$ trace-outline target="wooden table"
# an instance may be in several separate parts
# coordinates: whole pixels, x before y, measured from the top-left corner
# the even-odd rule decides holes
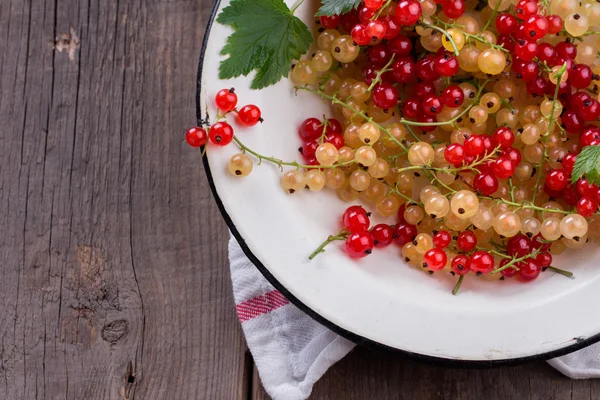
[[[266,399],[235,315],[227,263],[227,231],[212,199],[197,153],[182,143],[184,130],[193,123],[196,70],[204,29],[212,4],[212,0],[29,0],[2,0],[0,7],[0,145],[2,149],[0,189],[1,240],[0,399]],[[316,386],[312,399],[600,399],[600,385],[597,381],[569,381],[543,363],[487,370],[454,369],[420,363],[394,354],[359,348],[329,371]]]

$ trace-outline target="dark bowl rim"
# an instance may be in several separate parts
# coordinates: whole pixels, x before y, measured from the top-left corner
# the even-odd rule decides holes
[[[272,285],[278,290],[294,305],[324,326],[356,344],[361,345],[405,355],[418,360],[455,367],[466,367],[475,368],[517,365],[535,361],[542,361],[568,354],[600,341],[600,333],[588,338],[573,338],[574,343],[559,349],[548,352],[525,357],[489,360],[464,360],[438,357],[416,353],[388,346],[349,331],[333,323],[313,310],[303,303],[272,275],[266,266],[254,255],[237,229],[221,200],[215,186],[207,156],[203,155],[202,159],[208,182],[217,205],[230,231],[238,242],[244,253]],[[216,0],[209,19],[203,40],[199,62],[197,76],[196,103],[196,117],[198,125],[202,125],[203,119],[200,100],[202,91],[201,82],[204,59],[212,26],[215,21],[221,0]]]

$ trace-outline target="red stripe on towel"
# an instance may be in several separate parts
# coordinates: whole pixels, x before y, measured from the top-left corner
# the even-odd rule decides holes
[[[243,302],[236,305],[236,308],[240,322],[244,322],[277,309],[289,303],[289,302],[278,290],[274,290],[265,294]]]

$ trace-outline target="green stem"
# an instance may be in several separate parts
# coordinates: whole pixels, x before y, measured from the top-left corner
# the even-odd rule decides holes
[[[375,14],[371,20],[375,20],[380,18],[379,17],[383,11],[387,9],[387,7],[391,4],[393,0],[387,0],[385,4],[383,4],[376,14]]]
[[[478,35],[474,35],[467,33],[463,31],[462,33],[464,34],[466,39],[472,39],[481,43],[487,44],[488,45],[492,48],[505,52],[509,53],[509,51],[502,46],[500,45],[493,44],[485,39]]]
[[[394,193],[405,199],[406,203],[408,204],[412,203],[418,205],[422,205],[422,203],[416,201],[410,197],[401,192],[398,188],[396,183],[396,186],[393,188],[390,187],[390,192]]]
[[[251,154],[259,159],[259,165],[263,160],[268,161],[279,166],[281,169],[283,165],[284,166],[289,166],[297,168],[309,169],[322,168],[335,168],[355,164],[356,160],[352,160],[341,163],[328,166],[318,165],[320,166],[299,164],[299,163],[295,161],[291,162],[282,160],[277,158],[265,156],[251,149],[245,145],[234,135],[234,140],[243,151]]]
[[[552,266],[547,266],[546,269],[556,273],[558,273],[567,277],[571,278],[575,275],[572,272],[554,267]]]
[[[464,279],[464,275],[461,275],[458,279],[458,280],[452,292],[453,295],[457,295],[459,291],[461,286]]]
[[[549,126],[545,136],[550,135],[554,122],[555,118],[554,117],[554,112],[557,100],[561,81],[566,71],[567,63],[564,63],[560,70],[557,71],[556,76],[557,81],[553,99],[550,116],[549,122]]]
[[[515,190],[513,183],[512,178],[511,176],[508,180],[508,181],[510,192],[511,201],[513,202],[515,201],[514,196],[514,188]]]
[[[515,266],[518,263],[525,260],[536,257],[539,253],[541,251],[537,250],[520,258],[513,258],[510,262],[503,266],[492,271],[491,273],[494,274],[500,273],[502,271],[512,267],[516,269],[518,272],[519,268]]]
[[[315,90],[308,87],[302,86],[296,86],[295,89],[307,91],[318,95],[322,98],[328,100],[332,102],[332,104],[337,104],[352,111],[356,115],[360,116],[366,121],[374,124],[383,132],[394,142],[406,152],[409,150],[396,138],[390,133],[388,129],[376,122],[373,118],[369,117],[361,111],[355,109],[339,99],[333,96],[328,95],[321,90]]]
[[[482,32],[486,30],[489,26],[492,21],[495,17],[499,9],[500,4],[501,6],[502,1],[498,1],[493,11],[483,28],[481,28],[481,30]]]
[[[537,193],[537,188],[539,187],[541,180],[543,164],[547,155],[547,150],[545,146],[544,147],[543,152],[542,159],[538,165],[537,166],[537,171],[536,171],[538,175],[536,179],[536,183],[534,187],[534,194],[533,192],[531,203],[535,204],[536,197]]]
[[[290,10],[291,14],[295,14],[294,13],[296,10],[298,8],[303,4],[304,0],[299,0]]]
[[[334,241],[338,241],[345,240],[347,239],[348,233],[343,229],[336,235],[330,235],[314,252],[310,254],[309,259],[310,260],[314,259],[318,254],[325,251],[325,247],[329,244]]]
[[[439,27],[425,23],[422,22],[420,25],[423,27],[435,30],[440,32],[446,37],[453,47],[454,55],[458,57],[459,55],[459,51],[455,42],[451,35],[445,30]]]
[[[405,126],[409,132],[417,142],[421,141],[421,139],[417,136],[409,125],[405,125]]]
[[[394,61],[394,56],[396,55],[392,55],[392,56],[385,66],[376,73],[375,79],[373,79],[371,84],[366,91],[370,93],[373,89],[378,83],[382,82],[382,75],[387,72],[391,70],[390,66]]]

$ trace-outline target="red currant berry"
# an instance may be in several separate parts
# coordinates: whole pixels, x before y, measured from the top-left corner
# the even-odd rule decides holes
[[[421,113],[421,107],[420,103],[421,102],[416,99],[409,99],[404,102],[404,104],[402,108],[402,112],[403,116],[409,119],[413,120],[417,118]]]
[[[564,170],[560,169],[554,169],[549,171],[546,177],[546,185],[554,191],[560,191],[566,188],[569,182],[568,177]]]
[[[397,215],[397,220],[398,224],[401,224],[406,223],[404,216],[404,215],[406,208],[406,203],[404,204],[402,204],[399,209]]]
[[[555,34],[561,31],[563,27],[563,22],[560,16],[556,15],[549,15],[551,16],[547,16],[548,26],[548,33],[551,34]]]
[[[215,102],[218,108],[224,112],[228,112],[234,109],[237,104],[238,99],[236,94],[234,88],[229,89],[223,89],[218,92],[215,98]]]
[[[416,226],[406,223],[401,223],[396,225],[394,229],[394,235],[395,241],[399,246],[403,246],[405,244],[414,240],[417,234],[417,230]]]
[[[439,75],[446,77],[451,77],[458,73],[460,69],[459,66],[458,60],[456,57],[451,55],[446,51],[443,55],[437,58],[435,64],[435,68]]]
[[[550,64],[558,54],[554,47],[551,44],[547,43],[541,43],[538,45],[537,56],[539,60],[539,61],[544,62],[548,64]]]
[[[460,87],[456,85],[452,85],[446,87],[442,92],[441,99],[443,104],[448,107],[453,108],[459,107],[463,104],[464,100],[464,93]]]
[[[546,81],[540,76],[538,76],[538,77],[526,83],[526,91],[534,97],[543,95],[546,93],[547,85]]]
[[[315,156],[316,152],[317,149],[320,144],[319,141],[315,140],[311,140],[306,142],[305,142],[301,148],[301,152],[303,156],[308,158],[313,157]]]
[[[377,10],[370,9],[366,7],[362,6],[364,7],[358,9],[358,17],[360,22],[366,25],[367,24],[372,20],[373,20],[376,14]]]
[[[469,258],[466,256],[461,254],[454,257],[451,262],[451,267],[453,272],[458,275],[465,275],[470,271]]]
[[[397,57],[402,57],[411,55],[412,49],[413,49],[413,45],[411,41],[406,35],[400,34],[388,42],[388,46],[391,52]]]
[[[522,157],[521,153],[516,149],[512,147],[508,147],[510,148],[503,149],[501,155],[503,157],[507,158],[511,161],[512,161],[515,166],[521,163]]]
[[[374,104],[378,107],[382,109],[389,109],[393,108],[397,105],[399,97],[398,90],[391,84],[385,82],[376,85],[373,89],[372,96],[372,100]]]
[[[381,22],[385,25],[386,29],[384,36],[384,39],[388,40],[392,39],[396,37],[400,34],[402,28],[395,19],[389,16],[388,16],[381,18]]]
[[[462,144],[456,143],[452,143],[445,148],[444,155],[445,159],[451,164],[457,167],[462,165],[465,160],[466,153],[464,148]]]
[[[521,0],[517,3],[515,12],[517,17],[522,20],[527,20],[528,17],[537,13],[538,9],[537,1],[533,0]]]
[[[494,264],[494,260],[492,256],[489,252],[485,251],[477,251],[470,257],[469,261],[470,269],[474,272],[480,274],[486,274],[492,271]]]
[[[473,182],[473,186],[476,191],[485,196],[489,196],[496,192],[498,188],[499,183],[497,178],[493,175],[488,173],[481,173],[476,175]]]
[[[395,18],[401,26],[410,26],[415,25],[421,16],[422,10],[420,3],[416,0],[401,0],[396,7],[394,16]]]
[[[214,144],[220,146],[225,146],[229,144],[233,139],[234,135],[234,131],[232,127],[226,122],[218,122],[210,127],[209,134],[210,141]]]
[[[361,46],[365,46],[371,43],[371,38],[367,35],[366,26],[367,25],[360,24],[356,24],[352,29],[350,33],[351,36],[354,42]]]
[[[433,243],[436,248],[438,248],[442,249],[447,247],[450,245],[452,238],[449,232],[444,230],[437,232],[433,237]]]
[[[541,253],[536,256],[535,261],[543,268],[551,266],[553,259],[552,255],[548,252],[543,252],[545,253]]]
[[[592,196],[596,193],[597,187],[586,179],[579,179],[576,184],[577,192],[582,196]]]
[[[493,137],[496,141],[503,149],[511,147],[513,145],[515,138],[513,131],[509,128],[503,126],[496,129],[493,134]]]
[[[573,60],[577,54],[577,50],[576,46],[572,43],[568,42],[561,42],[556,45],[556,50],[559,56],[564,57],[564,58]]]
[[[532,259],[528,259],[528,260],[518,263],[519,272],[519,276],[525,281],[531,281],[536,279],[539,275],[541,271],[541,267],[536,261]]]
[[[319,120],[315,118],[307,118],[301,125],[299,129],[299,134],[300,138],[306,141],[317,139],[322,135],[323,126]]]
[[[239,110],[238,115],[238,121],[243,125],[250,126],[255,126],[258,122],[262,122],[261,113],[260,109],[254,105],[245,105]]]
[[[497,29],[500,34],[509,34],[514,33],[516,29],[518,24],[518,20],[512,14],[506,13],[501,13],[496,19],[496,25]]]
[[[600,129],[592,126],[587,126],[583,131],[580,136],[580,141],[582,146],[596,145],[600,144]]]
[[[529,16],[524,23],[524,28],[526,32],[532,40],[538,40],[545,36],[548,32],[548,23],[545,17],[538,14]]]
[[[522,60],[523,63],[521,67],[519,72],[517,73],[517,77],[523,78],[523,81],[528,82],[533,80],[537,78],[539,74],[539,67],[537,63],[532,61],[528,61]]]
[[[331,16],[320,16],[320,22],[322,26],[326,29],[336,29],[340,23],[342,18],[338,15],[333,15]]]
[[[326,134],[324,142],[333,144],[338,150],[342,148],[345,144],[344,136],[340,133],[335,132],[331,132]]]
[[[325,123],[327,127],[327,133],[343,133],[343,128],[340,122],[335,118],[330,118],[325,121]]]
[[[353,233],[364,232],[368,230],[370,225],[370,220],[368,214],[364,208],[360,206],[350,206],[344,213],[342,217],[342,221],[344,228]]]
[[[593,74],[591,68],[584,64],[576,64],[573,69],[569,74],[568,81],[574,87],[578,89],[583,89],[588,87],[591,83],[593,78]]]
[[[441,112],[443,106],[439,97],[434,95],[433,96],[429,96],[424,99],[421,106],[424,113],[431,116],[435,116]]]
[[[378,20],[373,20],[368,23],[366,29],[366,35],[372,39],[370,40],[374,43],[383,38],[386,32],[386,27],[384,23]]]
[[[358,23],[359,25],[360,21],[358,17],[358,10],[354,9],[351,10],[351,11],[345,14],[341,15],[341,19],[340,22],[343,29],[347,32],[351,32],[354,26],[355,27]]]
[[[455,19],[460,17],[464,14],[466,10],[466,6],[465,1],[461,0],[452,0],[442,5],[442,10],[445,15],[451,19]]]
[[[506,269],[505,269],[500,272],[503,277],[509,278],[515,276],[517,272],[516,268],[515,268],[511,266]],[[512,260],[506,259],[502,259],[499,264],[499,268],[502,268]]]
[[[382,67],[389,62],[390,58],[391,58],[392,54],[389,50],[388,45],[381,43],[370,47],[368,50],[368,57],[370,62],[374,65],[378,67]]]
[[[388,246],[392,243],[393,239],[393,229],[389,225],[385,224],[379,224],[375,225],[371,231],[374,241],[374,246],[378,248],[383,248]]]
[[[447,260],[447,256],[444,250],[438,248],[434,248],[429,250],[424,254],[423,263],[423,268],[428,268],[433,271],[437,271],[441,270],[446,266]]]
[[[195,148],[203,146],[207,140],[207,135],[206,130],[200,127],[193,127],[188,129],[185,137],[186,141],[190,146]]]
[[[516,44],[512,37],[508,34],[500,34],[497,39],[497,44],[502,46],[509,52],[514,52],[514,49]]]
[[[567,174],[571,175],[577,158],[577,156],[571,153],[567,153],[563,158],[562,163],[563,168]]]
[[[531,240],[526,236],[522,234],[518,234],[510,238],[507,242],[507,251],[508,255],[518,258],[523,257],[531,252],[532,246]]]
[[[427,82],[420,82],[415,85],[414,89],[414,93],[417,98],[423,99],[431,95],[434,95],[436,92],[435,85],[434,87],[433,83]]]
[[[415,80],[416,76],[416,68],[414,63],[410,58],[406,58],[394,62],[392,66],[392,74],[395,81],[401,83],[408,83]]]
[[[382,7],[383,3],[383,0],[365,0],[364,3],[366,7],[370,9],[377,10]]]
[[[487,155],[492,153],[498,146],[498,144],[492,136],[488,135],[482,135],[482,137],[484,144],[484,153]]]
[[[544,252],[545,252],[549,251],[551,244],[546,241],[541,234],[538,233],[537,235],[533,237],[532,242],[532,246],[534,250],[538,250]]]
[[[578,134],[582,132],[585,126],[585,122],[575,111],[571,110],[566,110],[562,116],[562,121],[566,131],[573,134]]]
[[[496,176],[501,179],[507,179],[513,175],[515,169],[515,165],[509,158],[502,156],[495,160],[493,167],[493,171]]]
[[[584,217],[591,217],[598,209],[598,203],[595,198],[591,197],[582,197],[577,203],[576,207],[578,214]]]
[[[355,258],[357,259],[365,257],[370,254],[371,254],[374,246],[374,240],[372,235],[368,232],[361,232],[359,233],[353,233],[349,235],[346,241],[346,251],[351,258]]]
[[[457,245],[459,249],[465,252],[469,252],[474,249],[477,245],[477,238],[473,232],[469,231],[462,231],[458,236],[457,241]]]
[[[429,124],[437,122],[436,118],[433,116],[428,115],[424,113],[422,113],[417,117],[417,121],[421,123],[424,123]],[[432,125],[426,125],[424,124],[418,127],[423,132],[430,132],[436,129],[436,126]]]
[[[483,153],[485,149],[483,138],[479,135],[472,135],[464,141],[464,148],[467,155],[477,156]]]
[[[416,66],[416,74],[419,79],[424,82],[431,83],[433,86],[433,82],[440,76],[435,67],[435,58],[432,56],[425,56],[417,61]]]
[[[577,194],[576,186],[572,184],[569,184],[560,194],[560,196],[566,204],[572,207],[576,205],[580,198],[580,196],[578,192]]]
[[[516,56],[523,60],[527,61],[531,61],[536,57],[537,53],[538,45],[534,42],[530,42],[523,39],[519,39],[516,44],[515,48],[515,52]]]

